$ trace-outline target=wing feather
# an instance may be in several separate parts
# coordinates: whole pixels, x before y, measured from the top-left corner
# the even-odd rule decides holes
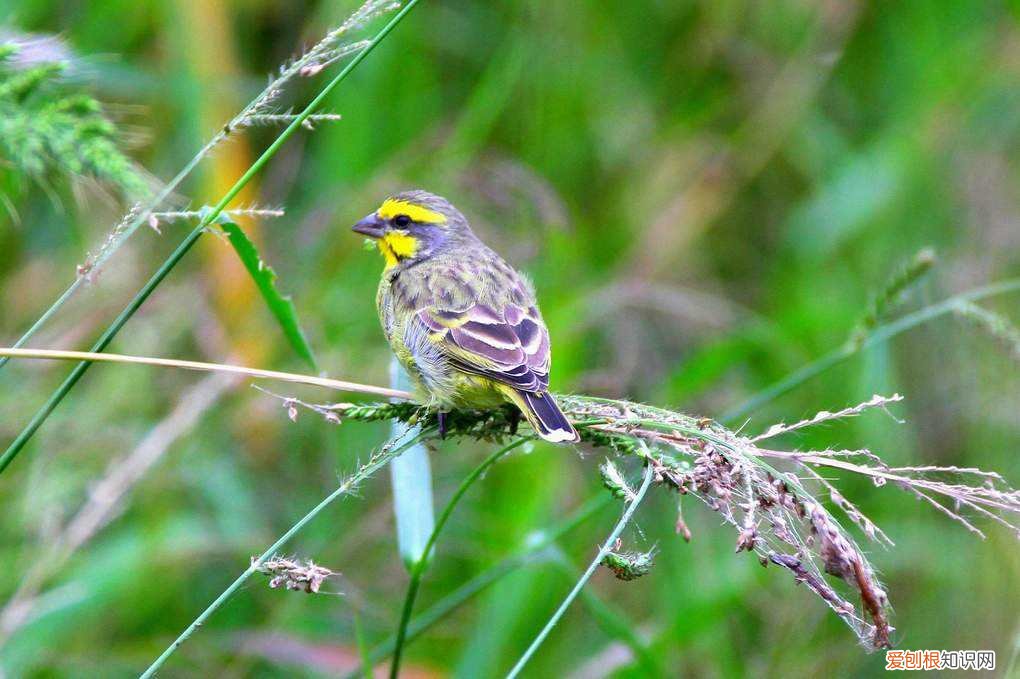
[[[485,376],[523,391],[538,392],[548,389],[550,357],[548,332],[535,306],[524,307],[511,302],[499,309],[483,304],[476,304],[464,311],[451,312],[434,306],[419,310],[417,314],[420,321],[432,334],[432,340],[446,355],[451,364],[467,372]]]

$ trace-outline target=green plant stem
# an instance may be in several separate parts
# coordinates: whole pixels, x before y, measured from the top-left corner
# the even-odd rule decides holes
[[[617,539],[630,520],[643,498],[654,476],[652,465],[646,465],[642,483],[633,500],[626,509],[623,515],[587,569],[535,639],[507,675],[507,679],[512,679],[518,676],[524,667],[544,641],[570,605],[590,579],[607,554],[611,551]]]
[[[580,595],[582,602],[608,635],[617,639],[630,648],[645,677],[662,677],[667,676],[649,650],[647,643],[638,636],[635,626],[622,614],[590,589],[583,589]],[[579,576],[575,567],[561,553],[557,563],[564,576],[574,583]]]
[[[476,576],[434,604],[424,612],[410,621],[406,635],[405,644],[415,639],[448,616],[452,612],[494,583],[532,561],[534,555],[548,547],[615,500],[607,492],[590,499],[567,519],[528,541],[521,550],[505,558]],[[373,648],[368,657],[373,664],[381,662],[393,652],[396,642],[395,636],[391,636]],[[354,679],[359,673],[353,671],[343,679]]]
[[[430,427],[418,435],[400,445],[384,451],[376,455],[298,521],[243,572],[221,593],[141,675],[142,679],[153,677],[171,655],[217,610],[271,557],[333,501],[349,492],[362,481],[396,457],[402,452],[434,432],[434,427]]]
[[[420,0],[410,0],[373,38],[318,94],[234,184],[182,242],[103,334],[94,346],[92,351],[99,352],[104,349],[164,278],[184,256],[208,225],[214,221],[226,207],[279,150],[286,141],[325,100],[328,96],[403,19]],[[0,459],[0,475],[3,472],[57,406],[75,385],[91,364],[87,361],[80,363],[37,412]]]
[[[739,407],[722,415],[720,421],[732,421],[743,417],[760,407],[765,403],[785,394],[832,367],[839,364],[865,349],[888,340],[910,329],[953,311],[958,304],[1012,292],[1020,291],[1020,279],[1013,278],[955,295],[935,304],[922,308],[876,328],[857,342],[848,343],[804,366],[755,394]]]
[[[12,346],[12,348],[20,348],[53,316],[74,293],[81,284],[84,278],[79,276],[57,299]],[[10,356],[4,356],[0,358],[0,369],[10,360]]]
[[[112,340],[118,332],[193,245],[201,234],[200,229],[191,233],[177,248],[129,303],[91,348],[91,352],[102,352]],[[72,389],[92,364],[92,361],[81,361],[71,372],[9,446],[0,458],[0,474],[6,469],[32,436],[67,394]]]
[[[148,208],[141,211],[138,215],[109,247],[93,264],[93,269],[102,265],[115,250],[141,226],[153,209],[158,206],[175,191],[180,184],[195,168],[206,155],[223,139],[218,134],[207,143],[181,170],[148,204]],[[21,348],[64,305],[87,280],[87,276],[79,275],[50,306],[12,346],[12,348]],[[0,356],[0,369],[10,360],[11,356]]]
[[[488,469],[504,456],[530,439],[530,437],[519,439],[493,453],[474,469],[462,482],[446,505],[425,545],[422,555],[413,565],[397,632],[390,672],[391,679],[397,679],[408,627],[421,580],[429,562],[429,556],[441,532],[456,506],[467,491]]]

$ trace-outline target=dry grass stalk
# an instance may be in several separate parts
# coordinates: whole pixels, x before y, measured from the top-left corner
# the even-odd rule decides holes
[[[302,562],[295,558],[273,557],[258,565],[259,557],[253,556],[250,561],[257,571],[270,577],[269,587],[274,589],[282,586],[289,590],[300,591],[311,594],[318,593],[324,581],[337,573],[310,560]]]
[[[970,322],[980,329],[989,334],[997,340],[1010,351],[1014,358],[1020,359],[1020,329],[1004,316],[968,301],[961,301],[954,308],[954,313],[960,317]]]
[[[164,223],[171,223],[181,220],[200,220],[203,216],[203,210],[177,210],[173,211],[155,212],[150,213],[147,222],[150,228],[161,234],[160,226]],[[269,218],[284,217],[285,211],[281,208],[267,208],[256,206],[251,206],[244,208],[237,208],[223,211],[223,215],[232,220],[242,217],[249,218]]]
[[[869,400],[852,407],[846,408],[836,412],[824,411],[819,412],[811,418],[805,419],[790,425],[780,423],[773,425],[765,432],[751,439],[754,442],[770,438],[793,431],[805,428],[826,422],[849,417],[857,415],[868,409],[878,407],[884,408],[891,403],[902,401],[903,397],[897,393],[890,397],[875,395]]]
[[[737,532],[736,552],[754,552],[762,565],[779,565],[821,598],[845,622],[868,648],[890,647],[889,600],[866,555],[819,498],[827,497],[868,539],[892,546],[892,540],[818,471],[821,467],[867,476],[880,486],[889,482],[925,500],[972,531],[984,535],[971,521],[978,515],[1005,525],[1020,536],[1020,492],[1010,488],[998,474],[970,468],[925,466],[890,467],[869,450],[784,451],[761,448],[756,442],[809,426],[859,414],[869,408],[884,408],[902,397],[888,397],[876,396],[863,403],[835,412],[823,411],[794,425],[775,425],[759,436],[743,436],[712,421],[642,404],[579,396],[562,396],[559,400],[587,443],[615,450],[620,456],[637,457],[653,468],[655,482],[682,494],[695,497],[718,514]],[[307,408],[337,424],[345,419],[422,421],[435,415],[414,403],[370,404],[311,404],[282,396],[286,408]],[[509,434],[509,411],[498,410],[486,412],[455,412],[448,417],[448,435],[487,440],[500,440]],[[615,495],[626,496],[629,487],[622,472],[610,462],[602,468],[603,481]],[[840,580],[853,596],[839,593],[825,574]],[[681,533],[687,525],[678,518]]]

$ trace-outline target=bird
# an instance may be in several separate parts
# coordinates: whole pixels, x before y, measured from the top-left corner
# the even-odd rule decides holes
[[[376,210],[353,225],[352,230],[373,240],[384,259],[384,268],[377,293],[377,308],[386,340],[413,382],[417,397],[437,410],[441,436],[446,434],[446,414],[453,409],[491,409],[512,402],[541,439],[555,443],[579,442],[580,437],[549,391],[551,355],[549,332],[541,316],[532,283],[477,237],[463,214],[445,198],[419,189],[388,196]],[[515,409],[513,427],[519,417]]]

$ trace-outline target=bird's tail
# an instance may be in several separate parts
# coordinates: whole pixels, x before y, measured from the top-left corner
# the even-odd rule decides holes
[[[563,413],[552,396],[546,392],[531,392],[508,389],[508,395],[511,399],[520,409],[531,426],[539,436],[545,440],[556,443],[578,442],[580,438],[577,432]]]

